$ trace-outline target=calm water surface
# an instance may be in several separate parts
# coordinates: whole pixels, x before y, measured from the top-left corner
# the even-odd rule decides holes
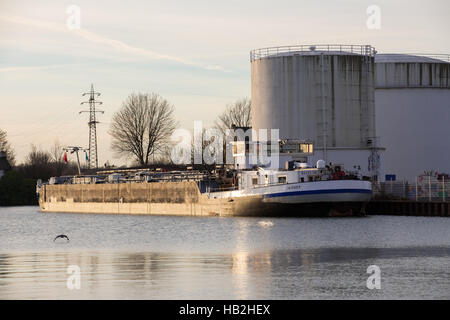
[[[219,218],[73,214],[41,213],[37,207],[0,207],[0,299],[405,299],[450,299],[450,219],[437,217],[391,217],[375,216],[360,218]],[[366,287],[367,269],[372,264],[381,268],[381,290],[370,290]],[[81,289],[67,289],[68,265],[79,265],[81,272]],[[71,241],[53,241],[55,236],[62,233],[68,235]]]

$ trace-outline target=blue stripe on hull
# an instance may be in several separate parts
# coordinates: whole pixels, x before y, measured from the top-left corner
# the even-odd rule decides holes
[[[298,191],[286,192],[285,192],[263,195],[263,199],[264,198],[282,197],[287,196],[303,195],[318,194],[323,194],[344,193],[364,193],[371,194],[372,192],[371,190],[363,189],[325,189],[323,190]]]

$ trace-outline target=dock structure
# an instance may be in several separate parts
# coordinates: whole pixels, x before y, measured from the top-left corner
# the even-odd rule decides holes
[[[399,200],[371,200],[366,207],[366,214],[371,215],[388,215],[411,216],[435,216],[450,217],[450,202],[436,201],[421,201]]]
[[[449,195],[450,187],[450,181],[443,176],[439,179],[433,179],[429,176],[424,178],[416,178],[415,183],[409,183],[401,181],[395,181],[379,182],[373,183],[373,197],[366,207],[366,213],[370,215],[393,215],[416,216],[450,216],[450,199]]]

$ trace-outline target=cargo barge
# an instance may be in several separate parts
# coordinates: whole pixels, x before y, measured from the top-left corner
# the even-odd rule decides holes
[[[319,161],[315,167],[308,166],[304,163],[296,163],[293,169],[275,170],[261,167],[250,170],[238,170],[188,171],[159,172],[150,170],[116,171],[108,174],[102,173],[92,176],[54,177],[49,182],[38,185],[39,205],[42,212],[64,212],[118,214],[146,214],[169,215],[210,216],[322,216],[359,215],[364,214],[365,204],[370,200],[372,192],[371,182],[362,180],[354,175],[348,174],[338,167],[328,167]]]

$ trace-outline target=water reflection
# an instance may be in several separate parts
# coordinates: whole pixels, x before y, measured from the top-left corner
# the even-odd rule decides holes
[[[449,298],[450,282],[447,271],[442,271],[442,264],[449,265],[450,247],[412,247],[408,248],[334,248],[283,250],[276,250],[254,253],[243,251],[230,254],[182,254],[147,252],[95,251],[51,252],[33,253],[21,252],[0,254],[0,299],[6,299],[145,299],[259,299],[334,298],[397,298],[405,294],[409,297],[431,297]],[[373,263],[379,264],[386,276],[381,292],[371,292],[365,288],[366,268]],[[81,267],[81,290],[69,290],[66,286],[67,276],[66,267],[75,264]],[[406,293],[399,290],[404,287],[409,288]],[[426,263],[426,273],[420,267]]]
[[[0,212],[0,298],[109,299],[113,298],[130,299],[304,299],[331,298],[355,299],[360,298],[450,298],[449,264],[450,219],[434,217],[389,217],[373,216],[362,219],[326,219],[187,217],[104,215],[41,213],[34,207],[1,207]],[[382,290],[375,291],[366,289],[367,266],[373,264],[380,266],[382,271]],[[81,266],[81,290],[66,289],[66,267],[73,264]],[[59,244],[53,241],[56,234],[67,233],[72,241]]]

